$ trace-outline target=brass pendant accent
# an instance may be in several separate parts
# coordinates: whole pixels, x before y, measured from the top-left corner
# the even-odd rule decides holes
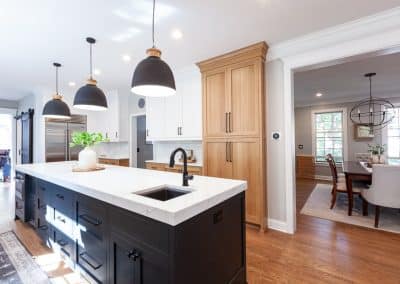
[[[53,95],[53,99],[61,100],[62,98],[63,97],[59,94],[57,93]]]
[[[89,85],[93,85],[96,86],[97,85],[97,81],[95,79],[91,78],[87,80],[87,84]]]
[[[146,54],[149,56],[161,57],[161,53],[162,53],[160,49],[153,47],[151,48],[150,48],[146,50]]]

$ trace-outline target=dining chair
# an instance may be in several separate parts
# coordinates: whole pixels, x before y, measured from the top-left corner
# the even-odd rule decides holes
[[[373,174],[372,177],[372,183],[370,187],[361,191],[361,195],[363,199],[367,200],[367,202],[375,206],[375,227],[377,228],[379,225],[380,211],[380,207],[387,207],[391,208],[400,209],[400,166],[388,165],[377,164],[373,164],[372,169]]]
[[[335,206],[337,197],[337,193],[348,193],[347,188],[346,181],[344,177],[339,177],[338,175],[336,163],[332,155],[327,153],[326,157],[326,161],[328,162],[330,168],[332,179],[332,185],[331,196],[332,194],[330,210],[331,209]],[[361,189],[365,187],[362,183],[354,182],[353,183],[353,194],[357,194],[358,196],[361,192]]]

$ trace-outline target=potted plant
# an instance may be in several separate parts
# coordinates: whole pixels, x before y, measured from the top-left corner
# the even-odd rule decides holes
[[[372,153],[371,154],[372,163],[378,164],[376,163],[384,163],[385,161],[384,157],[385,147],[386,145],[377,144],[373,145],[368,144],[368,152]]]
[[[97,160],[97,153],[93,150],[93,146],[99,143],[108,141],[108,139],[104,139],[101,133],[77,132],[72,133],[72,141],[69,146],[71,147],[80,146],[85,148],[79,152],[78,163],[78,167],[81,169],[92,169],[96,168]]]

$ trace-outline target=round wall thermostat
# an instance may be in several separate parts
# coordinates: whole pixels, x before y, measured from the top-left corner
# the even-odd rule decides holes
[[[279,140],[280,138],[280,133],[278,132],[273,132],[272,134],[272,138],[275,140]]]
[[[138,101],[138,107],[140,108],[144,108],[145,104],[145,99],[144,98],[140,98]]]

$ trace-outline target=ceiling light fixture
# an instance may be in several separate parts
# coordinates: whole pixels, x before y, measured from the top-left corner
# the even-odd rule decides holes
[[[72,81],[67,84],[71,87],[77,86],[76,85],[76,83]]]
[[[97,41],[93,38],[89,37],[85,39],[90,45],[90,76],[88,80],[86,85],[82,86],[77,92],[74,98],[74,104],[73,102],[74,107],[81,109],[99,111],[107,110],[108,106],[106,97],[104,93],[101,89],[97,87],[97,81],[93,79],[92,73],[93,69],[92,58],[92,45]],[[101,71],[97,69],[98,72]]]
[[[125,62],[130,62],[131,60],[131,59],[130,55],[126,54],[124,55],[122,55],[122,60]]]
[[[322,93],[318,92],[318,94],[317,92],[315,96],[318,97],[322,97],[324,95]]]
[[[363,100],[356,104],[351,110],[350,114],[350,118],[354,124],[359,124],[366,125],[370,127],[370,131],[381,129],[383,128],[393,120],[394,116],[394,105],[389,101],[385,99],[381,98],[376,98],[372,97],[372,79],[377,73],[368,73],[363,76],[369,79],[369,98]]]
[[[68,119],[72,118],[71,117],[70,109],[66,103],[62,101],[62,96],[58,91],[58,68],[62,66],[61,65],[60,63],[53,63],[53,67],[54,65],[56,69],[56,92],[52,99],[46,103],[43,109],[42,115],[47,118]]]
[[[153,46],[146,51],[148,57],[141,61],[136,68],[133,75],[131,87],[132,87],[131,91],[136,94],[144,96],[161,97],[170,96],[176,94],[175,80],[172,72],[169,66],[160,57],[162,51],[155,47],[154,33],[155,5],[155,0],[153,0],[152,33],[152,38]]]
[[[177,40],[182,38],[183,36],[183,35],[182,31],[178,29],[174,29],[171,33],[172,38],[176,39]]]

